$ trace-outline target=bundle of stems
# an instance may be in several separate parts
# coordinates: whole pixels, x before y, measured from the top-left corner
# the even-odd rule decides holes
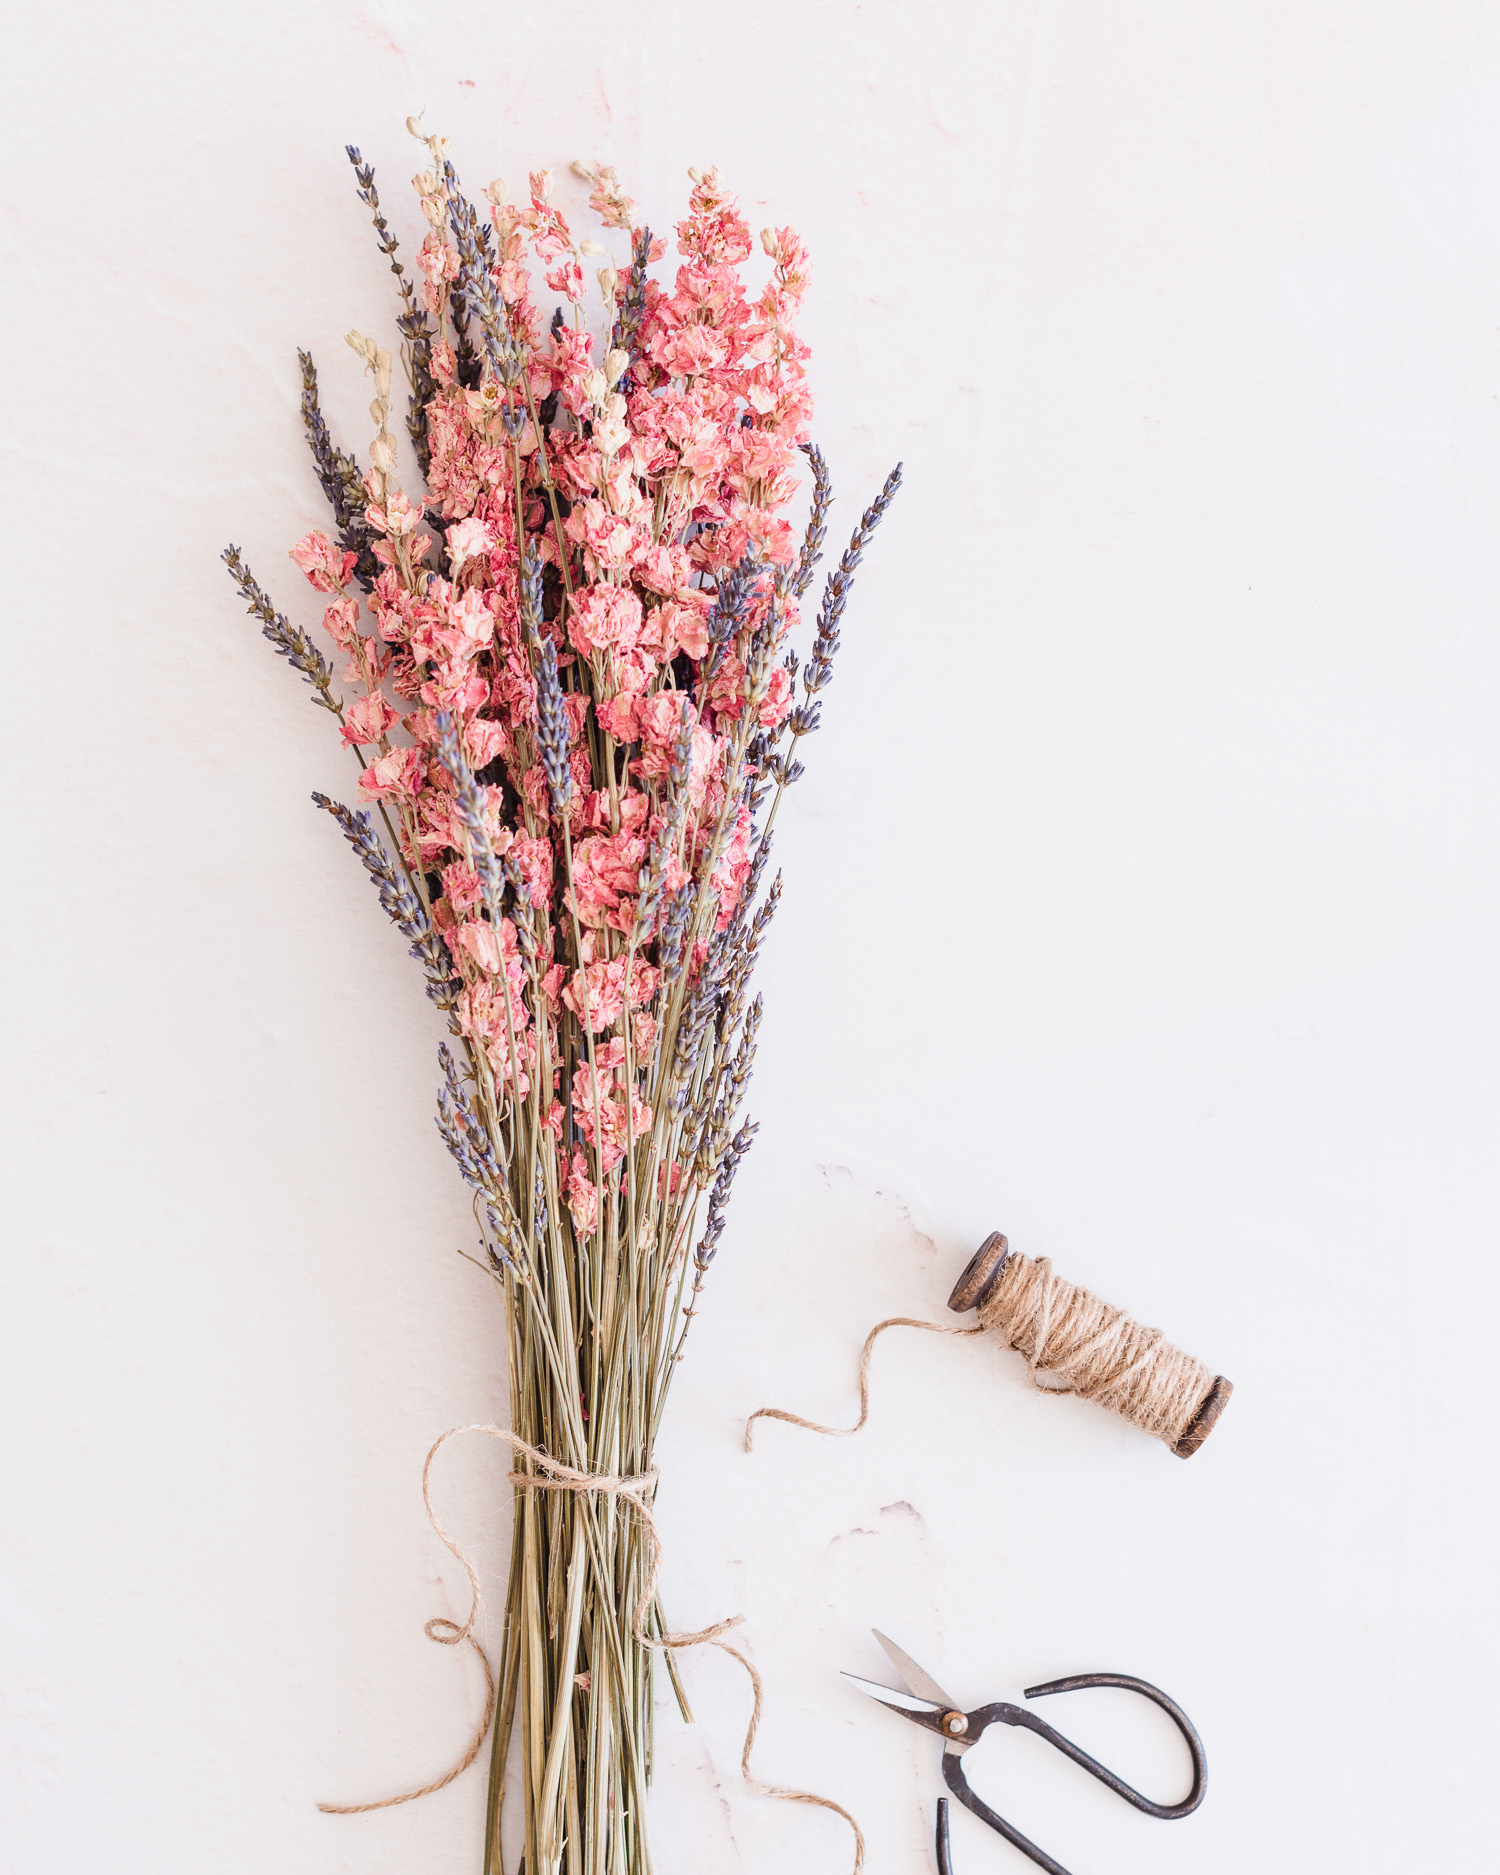
[[[492,1733],[485,1871],[498,1871],[504,1803],[523,1806],[526,1875],[646,1875],[655,1656],[673,1645],[655,1592],[654,1451],[668,1392],[722,1234],[732,1182],[757,1129],[742,1113],[763,1007],[750,982],[782,885],[766,876],[776,813],[818,721],[855,567],[901,480],[894,470],[825,585],[805,666],[789,643],[822,550],[832,491],[821,454],[806,441],[810,402],[793,319],[807,285],[807,254],[791,228],[763,232],[770,277],[753,298],[740,278],[751,239],[717,172],[696,173],[670,289],[649,272],[663,254],[611,170],[582,166],[594,211],[629,243],[618,268],[596,242],[576,240],[539,171],[519,205],[492,183],[485,214],[460,189],[444,140],[409,124],[428,154],[415,183],[428,229],[409,273],[359,151],[348,153],[400,291],[407,441],[423,484],[398,478],[390,353],[371,338],[349,334],[375,385],[369,469],[335,444],[321,414],[314,363],[302,355],[304,424],[334,523],[299,540],[291,555],[327,602],[323,624],[344,658],[345,697],[312,634],[277,611],[234,547],[224,557],[263,633],[303,676],[357,758],[362,809],[314,795],[340,826],[418,962],[450,1035],[440,1048],[438,1126],[473,1196],[478,1261],[500,1292],[509,1361],[511,1429],[528,1450],[517,1458],[513,1545]],[[780,511],[797,491],[799,452],[812,469],[809,521],[799,544]],[[583,260],[598,256],[598,348],[587,315]],[[532,299],[532,257],[560,304],[546,323]],[[471,1624],[436,1623],[434,1639],[470,1638]],[[518,1736],[519,1792],[506,1778]]]

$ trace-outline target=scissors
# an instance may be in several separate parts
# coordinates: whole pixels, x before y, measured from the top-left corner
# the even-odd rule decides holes
[[[992,1723],[1020,1727],[1035,1733],[1136,1808],[1158,1819],[1184,1818],[1199,1807],[1206,1792],[1206,1758],[1199,1735],[1184,1711],[1160,1689],[1135,1677],[1113,1673],[1093,1673],[1064,1678],[1024,1689],[1025,1699],[1095,1687],[1121,1688],[1144,1696],[1168,1714],[1188,1745],[1194,1771],[1189,1795],[1177,1804],[1161,1805],[1141,1794],[1033,1713],[1012,1703],[996,1702],[965,1712],[921,1667],[879,1631],[872,1631],[894,1666],[902,1684],[898,1691],[846,1673],[845,1677],[882,1704],[938,1735],[943,1741],[942,1771],[945,1783],[962,1804],[1050,1875],[1069,1875],[1064,1867],[990,1808],[969,1788],[961,1759]],[[948,1807],[946,1799],[939,1801],[936,1846],[940,1875],[952,1875],[948,1835]]]

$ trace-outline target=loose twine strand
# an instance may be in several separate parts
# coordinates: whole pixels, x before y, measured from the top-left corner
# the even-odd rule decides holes
[[[470,1611],[462,1624],[438,1616],[423,1626],[429,1639],[446,1646],[467,1642],[478,1656],[487,1681],[484,1713],[472,1741],[462,1758],[443,1776],[415,1790],[362,1804],[343,1805],[320,1803],[317,1809],[328,1814],[360,1814],[410,1802],[445,1788],[473,1764],[481,1752],[494,1715],[496,1688],[492,1668],[472,1631],[480,1609],[480,1579],[471,1559],[437,1517],[431,1494],[431,1468],[438,1453],[450,1439],[470,1432],[496,1437],[538,1468],[540,1473],[511,1471],[508,1478],[513,1488],[610,1495],[628,1502],[639,1517],[650,1550],[647,1578],[631,1617],[632,1635],[646,1649],[675,1650],[708,1643],[742,1665],[752,1685],[753,1707],[741,1755],[741,1772],[746,1785],[757,1794],[831,1810],[848,1823],[855,1837],[854,1875],[862,1875],[866,1841],[853,1815],[834,1800],[809,1792],[768,1784],[752,1773],[751,1756],[763,1715],[764,1695],[762,1677],[745,1654],[720,1637],[745,1620],[736,1614],[698,1631],[649,1635],[645,1623],[654,1599],[663,1558],[663,1542],[649,1502],[659,1477],[657,1469],[638,1475],[588,1473],[569,1466],[534,1447],[509,1430],[490,1424],[477,1423],[449,1429],[436,1440],[425,1459],[422,1475],[423,1500],[432,1529],[465,1571],[471,1594]]]
[[[984,1333],[983,1327],[960,1327],[928,1322],[914,1318],[896,1317],[882,1321],[871,1330],[863,1344],[858,1373],[860,1412],[855,1424],[849,1427],[833,1427],[821,1424],[782,1409],[769,1408],[759,1409],[746,1420],[743,1449],[748,1453],[753,1450],[753,1424],[760,1418],[775,1419],[831,1437],[851,1436],[861,1430],[868,1419],[870,1392],[869,1376],[874,1345],[879,1336],[892,1327],[908,1327],[948,1336],[966,1337]]]
[[[869,1413],[871,1355],[876,1339],[891,1327],[910,1327],[948,1336],[969,1337],[992,1330],[1026,1359],[1031,1382],[1039,1391],[1078,1394],[1111,1409],[1141,1429],[1174,1445],[1183,1437],[1214,1383],[1212,1370],[1166,1341],[1160,1329],[1146,1327],[1091,1292],[1054,1275],[1049,1258],[1033,1259],[1012,1250],[993,1292],[978,1308],[978,1327],[957,1327],[911,1318],[890,1318],[876,1325],[863,1343],[858,1374],[861,1413],[852,1427],[830,1427],[781,1409],[761,1408],[746,1421],[744,1447],[753,1450],[753,1423],[760,1418],[776,1419],[831,1437],[850,1436],[863,1428]]]

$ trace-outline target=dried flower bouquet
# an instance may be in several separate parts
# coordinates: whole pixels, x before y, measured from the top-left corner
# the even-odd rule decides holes
[[[331,440],[304,353],[302,418],[335,525],[299,540],[291,555],[327,603],[322,623],[343,657],[347,701],[309,633],[276,610],[234,547],[224,556],[264,634],[304,677],[358,759],[360,794],[380,820],[321,795],[418,961],[453,1042],[442,1046],[437,1125],[472,1192],[482,1263],[502,1293],[516,1452],[514,1537],[502,1655],[473,1759],[493,1725],[485,1871],[498,1870],[507,1758],[519,1733],[527,1875],[645,1875],[654,1651],[674,1645],[656,1599],[653,1444],[741,1162],[757,1128],[741,1116],[762,1011],[750,977],[782,890],[779,874],[762,889],[779,800],[803,771],[796,749],[817,727],[855,566],[901,480],[892,473],[826,584],[805,666],[788,644],[823,545],[831,493],[822,455],[806,440],[811,402],[794,321],[808,282],[807,252],[790,227],[762,233],[771,278],[753,298],[741,277],[751,237],[716,172],[695,173],[671,289],[648,273],[663,254],[610,169],[585,169],[593,210],[630,243],[621,267],[570,230],[541,171],[518,204],[494,183],[484,214],[460,191],[444,140],[409,124],[430,154],[414,183],[429,227],[409,274],[358,150],[347,152],[400,290],[407,433],[426,491],[399,480],[390,354],[369,337],[349,334],[375,385],[369,471]],[[810,516],[799,544],[782,512],[796,491],[799,450],[812,468]],[[596,256],[604,344],[586,324],[584,260]],[[560,304],[548,322],[533,301],[532,259]],[[473,1642],[471,1617],[428,1627],[436,1640]]]

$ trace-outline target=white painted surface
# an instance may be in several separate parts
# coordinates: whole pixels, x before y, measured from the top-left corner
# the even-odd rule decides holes
[[[812,242],[819,421],[848,522],[897,455],[909,487],[868,561],[810,775],[783,822],[788,905],[762,974],[770,1010],[755,1103],[764,1120],[665,1440],[670,1612],[690,1624],[739,1608],[770,1693],[759,1767],[843,1798],[869,1830],[872,1875],[929,1869],[934,1754],[836,1678],[880,1665],[866,1630],[885,1626],[972,1702],[1066,1671],[1113,1666],[1158,1679],[1196,1715],[1212,1754],[1209,1802],[1186,1824],[1151,1824],[1011,1737],[974,1760],[975,1782],[1081,1875],[1490,1868],[1496,1752],[1493,1415],[1500,835],[1500,353],[1500,21],[1480,0],[872,5],[417,5],[414,0],[261,0],[261,5],[13,8],[6,32],[7,923],[0,1868],[18,1875],[465,1875],[477,1867],[480,1774],[411,1809],[341,1821],[312,1805],[399,1788],[444,1766],[478,1710],[475,1677],[420,1636],[462,1587],[421,1520],[416,1474],[432,1436],[503,1402],[494,1307],[468,1264],[466,1206],[430,1123],[437,1030],[399,946],[308,792],[345,774],[322,722],[241,616],[215,555],[230,537],[307,621],[315,611],[282,552],[320,511],[295,420],[297,342],[315,350],[338,428],[362,437],[364,393],[339,338],[392,303],[339,147],[361,141],[409,234],[407,110],[426,105],[472,184],[594,152],[621,164],[660,225],[679,212],[688,163],[719,161],[760,219],[794,220]],[[870,1429],[839,1444],[771,1426],[747,1461],[740,1423],[760,1403],[849,1415],[858,1339],[885,1312],[937,1313],[968,1248],[996,1224],[1211,1359],[1238,1382],[1228,1419],[1190,1466],[1080,1403],[1039,1400],[997,1349],[894,1335],[880,1347]],[[848,1867],[841,1823],[745,1795],[735,1769],[747,1694],[717,1655],[685,1664],[701,1723],[665,1718],[655,1825],[662,1875]],[[1105,1696],[1052,1717],[1163,1791],[1180,1773],[1161,1727]],[[454,1451],[441,1495],[502,1593],[503,1459]],[[963,1874],[1024,1864],[963,1818],[954,1852]]]

